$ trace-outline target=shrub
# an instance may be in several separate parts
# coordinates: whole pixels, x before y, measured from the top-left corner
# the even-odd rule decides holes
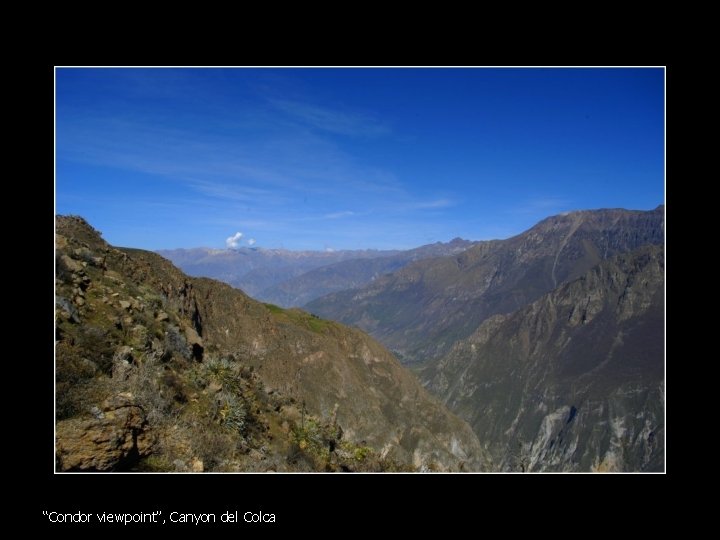
[[[238,363],[227,357],[221,358],[210,358],[203,363],[203,370],[207,377],[222,385],[224,390],[237,394],[241,392],[242,387],[241,382],[240,367]]]
[[[175,471],[175,466],[171,463],[167,457],[163,455],[152,454],[141,459],[138,463],[136,470],[140,472],[170,472]]]
[[[240,434],[244,433],[246,417],[247,415],[244,402],[234,394],[223,391],[218,396],[218,407],[217,416],[220,424],[230,431]]]
[[[217,467],[234,456],[237,446],[237,442],[231,434],[213,429],[205,429],[200,432],[199,430],[193,438],[193,448],[194,452],[203,462],[205,470],[211,470]]]
[[[81,355],[92,360],[104,374],[112,374],[112,364],[115,347],[113,337],[106,331],[101,328],[94,326],[81,326],[78,329],[75,339],[75,346]]]

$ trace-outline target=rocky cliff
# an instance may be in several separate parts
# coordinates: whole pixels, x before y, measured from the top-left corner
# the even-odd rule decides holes
[[[662,471],[664,462],[664,262],[662,246],[647,246],[602,262],[580,276],[514,313],[489,317],[466,339],[459,341],[445,357],[425,370],[422,376],[429,386],[453,410],[468,421],[502,470],[527,471]]]

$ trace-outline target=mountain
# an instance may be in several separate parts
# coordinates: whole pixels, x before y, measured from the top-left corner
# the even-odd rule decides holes
[[[264,290],[320,267],[352,259],[373,258],[395,255],[399,251],[359,250],[325,251],[293,251],[281,249],[270,249],[241,247],[237,249],[220,249],[200,248],[165,250],[156,251],[162,256],[168,259],[189,275],[197,277],[208,277],[220,280],[243,290],[246,294],[255,297]]]
[[[440,242],[405,251],[354,250],[332,251],[291,251],[279,249],[244,248],[225,250],[202,248],[163,250],[156,252],[170,260],[191,276],[215,278],[241,289],[254,298],[284,307],[297,307],[329,293],[362,286],[382,275],[399,269],[411,262],[425,258],[457,254],[468,248],[473,242],[457,238],[447,243]]]
[[[466,338],[486,319],[494,315],[510,313],[532,302],[561,284],[579,277],[602,260],[644,245],[663,244],[664,206],[651,211],[635,211],[612,209],[571,212],[545,219],[527,231],[512,238],[478,243],[456,256],[427,259],[410,264],[391,274],[380,277],[365,287],[331,294],[308,303],[305,308],[321,316],[359,327],[372,335],[390,349],[405,363],[429,361],[442,357],[459,340]]]
[[[330,293],[361,287],[371,282],[384,274],[395,271],[412,262],[432,257],[456,255],[466,250],[473,242],[457,238],[447,243],[439,242],[400,252],[394,255],[385,255],[381,257],[353,259],[320,267],[266,289],[257,294],[256,298],[285,307],[301,306],[315,299]]]
[[[157,253],[109,246],[81,217],[58,216],[56,220],[56,451],[58,470],[260,471],[367,470],[486,470],[491,463],[468,424],[453,415],[378,343],[360,331],[299,311],[261,304],[228,285],[211,279],[188,277]]]
[[[664,466],[664,258],[661,246],[646,246],[603,262],[589,271],[510,315],[496,315],[485,320],[469,337],[458,342],[442,360],[427,368],[422,375],[427,384],[451,409],[469,422],[501,470],[546,471],[662,471]]]

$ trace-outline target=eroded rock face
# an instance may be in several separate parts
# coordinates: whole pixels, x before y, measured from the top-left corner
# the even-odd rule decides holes
[[[153,446],[153,438],[149,432],[145,412],[135,401],[132,395],[126,393],[113,396],[104,402],[101,409],[94,412],[94,418],[74,418],[57,423],[57,466],[60,471],[110,471],[123,467],[149,453]]]
[[[468,339],[459,341],[449,354],[422,374],[430,388],[454,411],[470,423],[481,441],[485,440],[498,468],[515,471],[662,471],[664,467],[664,381],[663,358],[664,305],[664,260],[662,246],[647,246],[604,262],[580,277],[510,315],[499,315],[485,321]]]

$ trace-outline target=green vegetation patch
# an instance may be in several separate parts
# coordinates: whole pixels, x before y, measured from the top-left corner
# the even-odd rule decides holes
[[[268,303],[263,303],[264,306],[272,313],[276,314],[280,314],[285,313],[284,309],[274,304]]]
[[[288,309],[284,309],[276,305],[268,303],[262,304],[275,316],[277,320],[290,323],[307,329],[316,333],[323,333],[334,324],[330,321],[322,319],[315,315],[295,308]]]

